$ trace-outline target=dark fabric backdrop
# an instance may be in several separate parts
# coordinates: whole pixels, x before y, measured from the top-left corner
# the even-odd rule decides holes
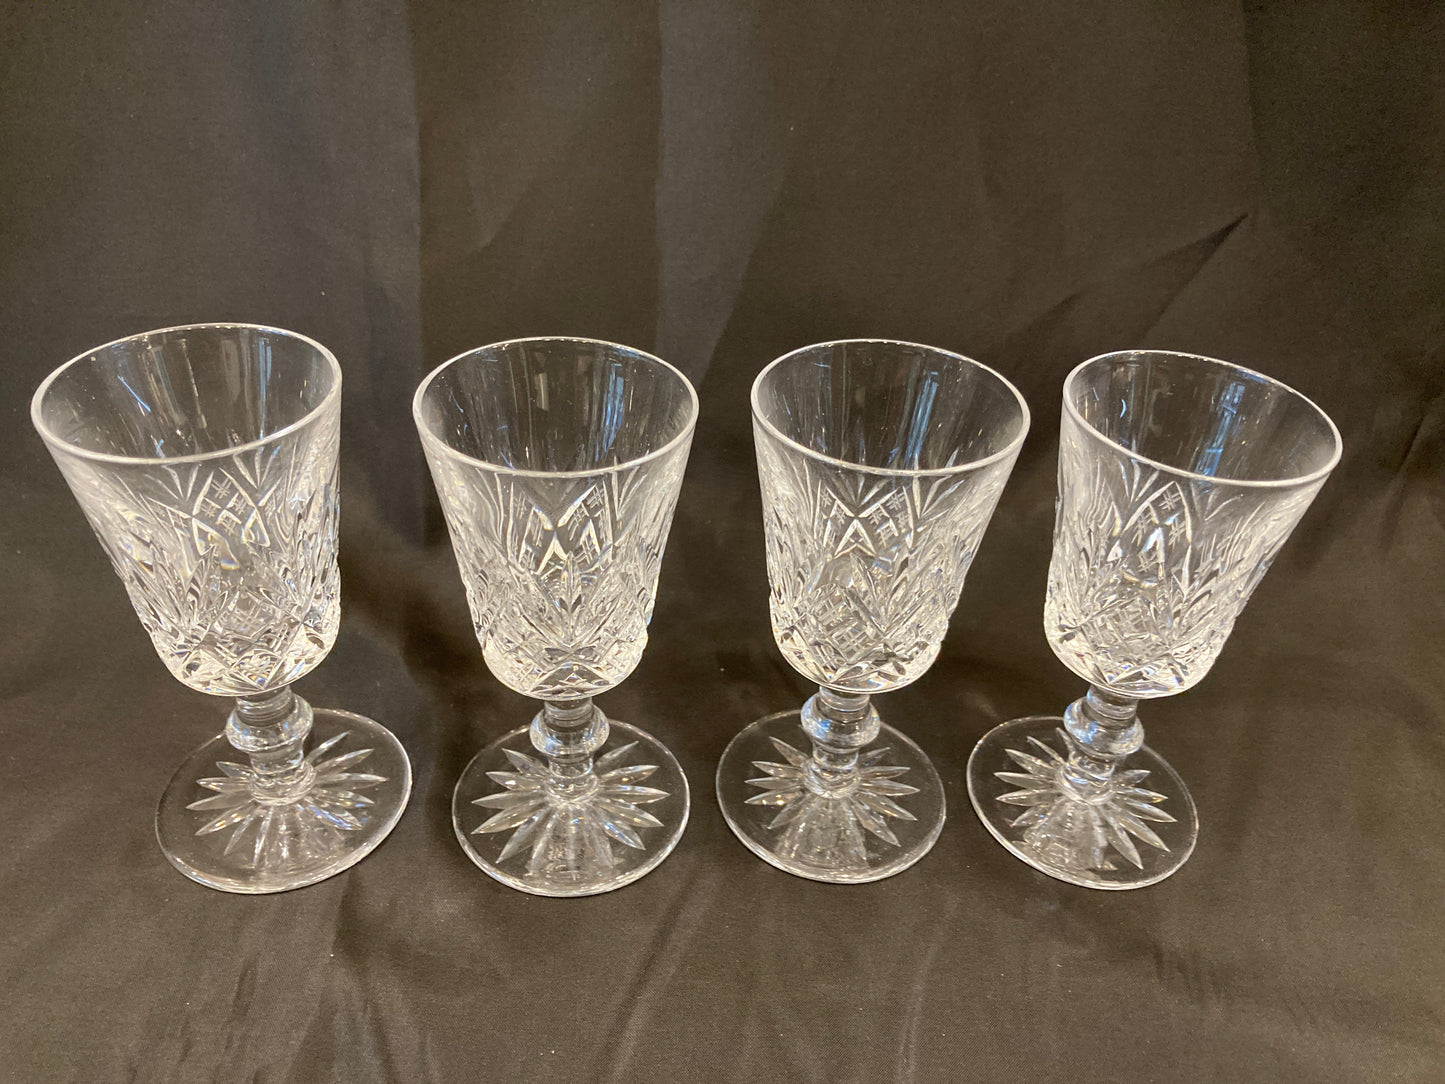
[[[1442,745],[1445,402],[1445,7],[1410,2],[1200,3],[767,3],[15,3],[0,17],[0,1077],[19,1081],[626,1080],[1445,1080],[1445,749]],[[88,346],[155,326],[231,319],[280,324],[327,342],[345,367],[342,638],[301,689],[313,702],[364,711],[390,726],[412,754],[417,781],[409,813],[381,850],[343,876],[281,897],[241,898],[195,886],[168,867],[151,834],[155,800],[184,753],[218,730],[225,706],[180,687],[161,667],[27,417],[28,396],[46,372]],[[409,416],[408,395],[425,371],[460,350],[504,337],[563,333],[610,338],[663,353],[696,381],[704,407],[642,666],[602,704],[667,741],[693,782],[693,819],[674,856],[622,892],[575,902],[533,898],[495,884],[465,860],[448,823],[451,786],[474,750],[530,713],[485,671]],[[1061,380],[1085,356],[1138,344],[1217,354],[1272,373],[1318,399],[1344,430],[1346,458],[1258,592],[1207,682],[1147,707],[1149,735],[1193,788],[1203,824],[1197,853],[1175,878],[1139,893],[1092,893],[1039,876],[994,845],[970,810],[961,772],[973,742],[997,720],[1061,708],[1082,690],[1041,636]],[[814,885],[764,866],[731,837],[713,803],[712,766],[737,728],[808,694],[771,643],[746,391],[771,357],[814,340],[862,335],[905,338],[957,349],[1003,370],[1030,399],[1035,424],[933,671],[880,706],[936,760],[951,813],[936,850],[904,875],[866,887]]]

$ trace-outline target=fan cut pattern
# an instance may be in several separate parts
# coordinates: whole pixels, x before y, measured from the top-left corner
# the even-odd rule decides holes
[[[381,774],[351,771],[373,754],[370,747],[332,756],[326,755],[349,735],[344,731],[317,745],[304,759],[315,776],[303,794],[288,802],[262,801],[255,796],[257,773],[250,765],[225,761],[217,762],[222,776],[198,779],[199,786],[217,793],[189,804],[187,808],[215,815],[195,832],[199,836],[230,830],[222,855],[238,854],[254,870],[277,872],[308,866],[339,854],[345,847],[344,834],[363,830],[370,821],[375,800],[361,793],[387,781]]]
[[[1063,661],[1087,680],[1122,695],[1138,698],[1173,694],[1191,686],[1204,676],[1227,640],[1235,619],[1324,481],[1287,496],[1173,475],[1066,430],[1061,447],[1058,512],[1045,608],[1045,628],[1051,643]]]
[[[634,467],[579,478],[512,473],[459,462],[428,449],[462,575],[475,628],[489,668],[503,683],[526,695],[547,699],[575,699],[596,694],[620,682],[637,665],[646,644],[660,566],[688,449],[686,444]]]
[[[756,431],[771,590],[770,607],[775,639],[792,665],[815,682],[850,693],[872,693],[905,685],[923,674],[935,658],[978,545],[1012,465],[1012,458],[974,471],[903,476],[836,467],[785,447],[759,427]]]
[[[899,840],[889,824],[889,819],[917,820],[897,799],[918,793],[919,789],[899,779],[909,768],[882,763],[891,750],[884,745],[859,754],[857,770],[850,786],[843,793],[827,793],[809,785],[810,757],[781,739],[773,738],[771,743],[783,758],[782,762],[754,761],[752,765],[764,774],[747,782],[763,791],[745,800],[747,805],[778,808],[766,828],[780,832],[775,851],[782,857],[834,870],[862,869],[868,865],[868,836],[898,848]]]
[[[1170,849],[1147,822],[1173,823],[1175,818],[1157,807],[1166,797],[1139,785],[1151,774],[1147,769],[1117,770],[1112,777],[1110,790],[1098,801],[1084,802],[1069,794],[1061,781],[1066,757],[1039,739],[1029,738],[1033,753],[1010,749],[1004,750],[1023,772],[994,772],[1000,780],[1019,788],[998,796],[997,801],[1024,809],[1010,824],[1025,831],[1021,841],[1042,861],[1065,868],[1108,871],[1117,868],[1110,852],[1115,851],[1137,868],[1145,866],[1134,840],[1165,852]],[[1065,731],[1057,731],[1065,750],[1070,747]]]
[[[512,832],[496,860],[499,864],[524,853],[527,875],[548,880],[590,880],[602,876],[618,864],[614,843],[639,851],[647,848],[639,831],[664,825],[642,806],[666,799],[670,792],[641,784],[658,770],[658,765],[625,763],[638,744],[630,741],[596,759],[592,775],[577,792],[562,787],[546,761],[509,748],[503,751],[514,770],[487,772],[504,790],[471,801],[473,805],[497,811],[472,830],[473,834]]]
[[[160,657],[179,680],[198,690],[219,695],[244,696],[282,687],[313,668],[329,652],[339,626],[339,575],[336,557],[338,502],[336,465],[339,419],[335,412],[296,432],[225,457],[172,463],[106,463],[70,455],[56,459],[122,582]]]

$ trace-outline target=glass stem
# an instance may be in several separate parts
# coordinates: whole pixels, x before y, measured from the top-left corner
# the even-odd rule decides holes
[[[1069,751],[1067,762],[1060,771],[1061,783],[1078,798],[1085,801],[1098,799],[1109,793],[1116,768],[1143,745],[1144,731],[1136,716],[1138,701],[1118,695],[1098,686],[1091,686],[1087,694],[1069,706],[1064,715]]]
[[[230,745],[248,755],[255,776],[251,785],[252,795],[260,802],[284,803],[304,794],[314,781],[315,770],[305,757],[304,742],[312,728],[313,712],[308,702],[293,693],[288,687],[250,697],[239,697],[228,718],[225,733]]]
[[[552,774],[560,785],[583,785],[592,778],[593,755],[606,741],[609,735],[609,725],[606,717],[590,697],[577,700],[561,701],[546,701],[531,723],[530,738],[533,747],[547,758]]]
[[[868,696],[843,693],[820,686],[818,693],[809,699],[802,708],[801,719],[803,728],[813,742],[813,755],[808,768],[807,784],[815,793],[843,795],[856,785],[858,752],[876,739],[880,726],[880,719]]]

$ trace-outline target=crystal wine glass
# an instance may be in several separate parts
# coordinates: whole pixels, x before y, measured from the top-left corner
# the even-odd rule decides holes
[[[1197,814],[1190,794],[1171,766],[1145,745],[1136,712],[1138,700],[1179,694],[1199,682],[1213,665],[1246,601],[1341,456],[1338,429],[1317,405],[1277,380],[1220,360],[1159,350],[1104,354],[1073,369],[1064,384],[1056,523],[1044,618],[1046,638],[1061,661],[1091,686],[1061,717],[1039,716],[1008,721],[987,733],[970,756],[967,781],[973,806],[992,834],[1017,857],[1051,876],[1086,887],[1128,890],[1169,877],[1189,857],[1197,835]]]
[[[163,662],[182,683],[205,693],[236,698],[223,733],[194,751],[162,795],[155,826],[162,850],[177,869],[204,885],[241,894],[275,892],[314,883],[351,866],[378,846],[401,817],[412,777],[405,752],[389,731],[361,715],[311,707],[290,685],[317,666],[333,646],[339,621],[337,465],[341,372],[332,352],[309,338],[275,328],[231,324],[176,327],[124,338],[84,353],[52,373],[34,395],[31,418],[95,531]]]
[[[699,409],[693,387],[677,369],[646,353],[610,343],[578,338],[532,338],[495,344],[460,355],[433,371],[416,390],[414,416],[447,521],[484,659],[500,682],[543,703],[530,725],[511,731],[484,748],[468,765],[454,790],[452,822],[468,857],[494,878],[523,891],[552,896],[579,896],[614,890],[652,871],[674,847],[688,819],[688,782],[668,749],[640,729],[605,717],[592,698],[622,681],[637,666],[646,643],[661,561]]]
[[[932,847],[944,823],[944,791],[935,769],[917,745],[881,720],[869,697],[917,681],[935,660],[976,550],[1026,435],[1030,415],[1021,394],[997,372],[960,355],[912,343],[862,340],[819,344],[786,354],[761,371],[752,388],[754,431],[763,500],[772,629],[788,663],[820,688],[801,708],[756,720],[733,739],[719,763],[716,792],[727,822],[746,846],[771,864],[801,877],[853,884],[885,878],[912,865]]]

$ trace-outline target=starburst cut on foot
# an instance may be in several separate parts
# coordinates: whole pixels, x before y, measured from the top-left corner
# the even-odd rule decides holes
[[[657,772],[658,765],[643,764],[619,766],[639,743],[630,741],[597,759],[592,773],[576,781],[562,781],[543,760],[509,749],[502,750],[516,771],[489,771],[486,775],[504,787],[504,791],[472,800],[473,805],[499,810],[472,831],[476,834],[515,830],[495,861],[502,863],[530,847],[527,875],[591,880],[618,865],[611,841],[641,851],[646,847],[637,829],[663,827],[663,822],[639,806],[668,798],[666,790],[637,785]]]
[[[1110,871],[1118,868],[1109,854],[1111,847],[1138,869],[1145,865],[1131,836],[1166,853],[1170,848],[1144,821],[1174,823],[1176,818],[1156,807],[1167,796],[1138,786],[1150,773],[1142,769],[1116,771],[1109,789],[1098,800],[1084,801],[1068,793],[1060,774],[1068,762],[1056,750],[1033,736],[1027,739],[1042,757],[1010,748],[1004,751],[1024,772],[993,772],[1001,781],[1023,788],[997,796],[997,802],[1028,808],[1009,824],[1025,830],[1022,843],[1042,861],[1069,869]],[[1068,738],[1063,730],[1057,732],[1067,748]]]
[[[322,759],[350,733],[344,731],[317,745],[305,758],[315,775],[310,785],[298,796],[284,802],[256,796],[257,773],[250,765],[226,761],[216,762],[223,776],[198,779],[197,784],[219,793],[187,805],[193,811],[225,811],[196,830],[197,837],[235,827],[222,853],[230,856],[253,826],[257,826],[249,865],[257,870],[276,871],[307,865],[324,859],[344,849],[344,834],[365,829],[374,800],[358,792],[386,782],[386,776],[348,771],[373,753],[370,747]]]
[[[885,746],[860,754],[855,778],[835,793],[829,793],[810,778],[810,757],[778,738],[770,739],[787,763],[753,761],[753,766],[767,774],[746,781],[764,791],[745,800],[748,805],[781,807],[767,826],[769,830],[784,830],[776,849],[786,857],[833,869],[858,869],[868,865],[865,831],[895,848],[901,844],[886,820],[890,817],[912,821],[917,818],[893,799],[918,792],[919,788],[896,780],[909,768],[878,763],[891,751]]]

